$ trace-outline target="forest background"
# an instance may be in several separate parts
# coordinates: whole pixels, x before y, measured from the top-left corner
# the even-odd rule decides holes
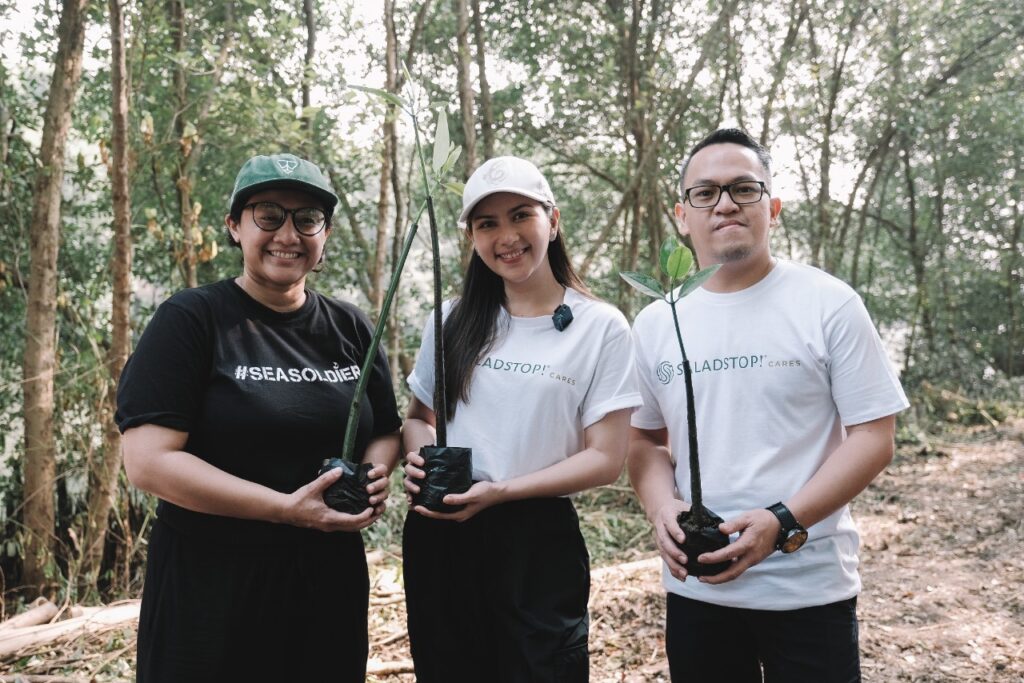
[[[458,181],[489,156],[515,154],[535,160],[553,184],[574,263],[596,291],[632,317],[644,303],[615,275],[622,270],[654,271],[659,244],[673,232],[678,162],[696,141],[720,125],[741,125],[776,153],[775,191],[785,201],[782,222],[772,239],[775,254],[820,266],[856,287],[880,328],[914,407],[900,418],[899,439],[923,444],[942,423],[995,424],[1020,411],[1024,397],[1024,6],[1018,3],[946,0],[882,4],[867,1],[527,0],[389,0],[361,3],[302,0],[175,0],[0,2],[0,446],[0,618],[42,592],[80,603],[138,595],[155,500],[129,486],[120,467],[119,436],[112,422],[113,390],[133,340],[169,293],[238,274],[241,258],[223,242],[222,221],[235,172],[252,154],[290,151],[313,160],[328,172],[341,198],[325,270],[311,284],[320,291],[355,302],[375,318],[419,193],[409,120],[385,101],[348,88],[349,83],[376,87],[416,101],[430,139],[438,106],[463,152],[454,170]],[[620,486],[581,498],[591,551],[599,563],[632,546],[651,547],[645,524],[628,492]],[[411,366],[430,298],[425,237],[410,260],[386,339],[398,389]],[[465,245],[454,223],[460,200],[449,192],[437,197],[447,296],[458,290]],[[371,547],[393,549],[405,503],[396,495],[386,518],[365,534]]]

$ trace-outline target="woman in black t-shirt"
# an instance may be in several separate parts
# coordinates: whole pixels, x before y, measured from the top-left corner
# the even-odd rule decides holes
[[[138,638],[138,681],[314,680],[364,681],[367,652],[368,575],[360,531],[379,519],[387,496],[387,476],[397,462],[400,424],[385,354],[378,353],[358,424],[357,452],[374,466],[375,481],[368,486],[371,507],[351,516],[325,506],[322,493],[341,476],[338,468],[314,479],[321,460],[340,455],[349,407],[372,334],[368,320],[357,308],[305,289],[305,276],[321,262],[337,197],[317,166],[290,154],[252,157],[239,171],[225,222],[231,242],[243,251],[243,273],[236,278],[180,292],[159,307],[124,370],[118,390],[117,422],[123,433],[125,469],[132,484],[159,497],[158,520],[151,535]]]

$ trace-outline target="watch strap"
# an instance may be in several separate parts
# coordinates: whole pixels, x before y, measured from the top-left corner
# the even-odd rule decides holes
[[[780,537],[789,531],[800,526],[790,510],[782,502],[778,502],[766,508],[774,514],[779,521],[781,526],[780,533]]]
[[[802,547],[807,537],[806,529],[797,521],[791,512],[781,501],[767,508],[780,521],[780,530],[776,542],[776,549],[784,553],[790,553]]]

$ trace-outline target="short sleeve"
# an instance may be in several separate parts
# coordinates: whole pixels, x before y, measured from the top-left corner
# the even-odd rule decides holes
[[[887,356],[880,338],[860,297],[854,295],[824,323],[825,339],[828,351],[832,395],[844,426],[859,424],[897,413],[908,407],[909,403]]]
[[[650,366],[643,354],[645,349],[642,344],[644,337],[638,330],[635,323],[632,333],[634,349],[635,367],[642,404],[633,414],[631,418],[631,426],[640,429],[654,430],[665,428],[666,424],[654,392],[654,387],[652,383],[653,374]]]
[[[413,370],[407,379],[407,383],[414,396],[424,405],[428,407],[433,407],[434,367],[434,317],[432,309],[425,322],[421,337],[421,343]]]
[[[121,432],[145,424],[153,424],[184,432],[191,432],[201,409],[213,353],[210,331],[198,315],[173,301],[167,301],[160,306],[145,329],[134,352],[129,358],[119,381],[115,419]]]
[[[371,370],[371,376],[367,384],[366,394],[373,412],[373,436],[376,437],[393,433],[401,427],[401,419],[398,413],[396,399],[390,371],[390,366],[383,345],[378,347],[376,358]],[[366,326],[367,348],[373,332]]]
[[[607,413],[626,408],[635,408],[641,404],[641,399],[637,384],[633,353],[632,338],[623,319],[621,329],[610,325],[606,338],[601,346],[593,376],[582,404],[582,426],[586,428],[601,420]]]

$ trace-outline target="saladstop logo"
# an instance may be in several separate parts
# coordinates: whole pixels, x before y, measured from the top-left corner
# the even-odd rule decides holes
[[[754,370],[764,368],[774,369],[778,368],[793,369],[801,367],[801,360],[797,359],[779,360],[771,359],[765,354],[743,354],[745,355],[723,356],[705,359],[695,359],[691,361],[691,370],[694,376],[704,373],[712,373]],[[664,385],[668,385],[676,375],[684,375],[684,364],[667,361],[661,361],[654,369],[658,381]]]
[[[672,380],[675,375],[675,370],[673,364],[668,361],[663,361],[656,367],[656,374],[660,383],[666,385]]]

